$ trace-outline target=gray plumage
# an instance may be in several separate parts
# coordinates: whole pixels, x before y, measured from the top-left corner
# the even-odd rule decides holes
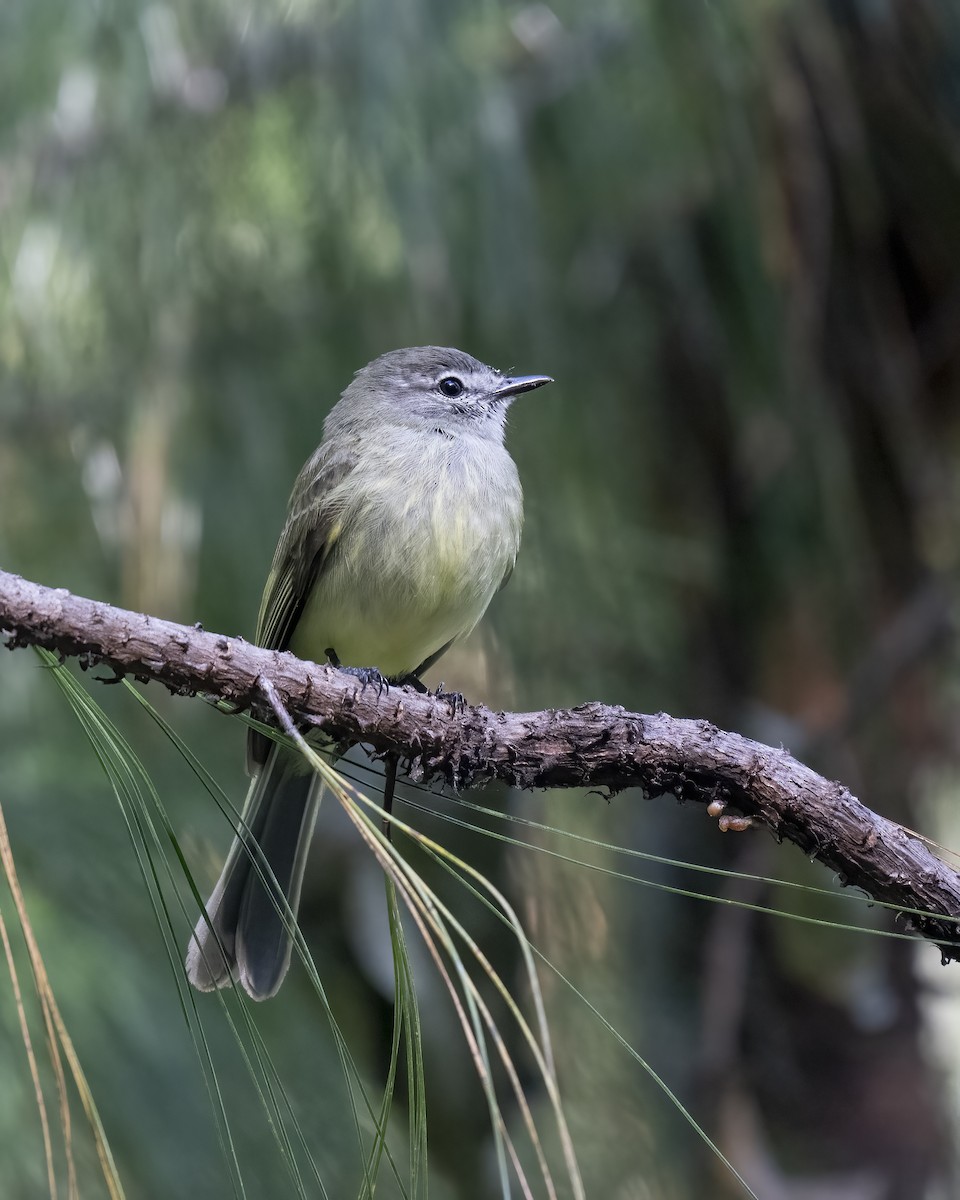
[[[322,662],[332,650],[343,665],[376,668],[391,680],[417,675],[472,629],[514,568],[522,522],[522,494],[515,466],[503,443],[506,412],[515,395],[551,381],[545,376],[507,377],[457,349],[419,346],[385,354],[359,371],[325,421],[323,441],[298,476],[262,599],[256,638],[258,644]],[[247,761],[252,778],[242,822],[260,848],[237,836],[187,952],[187,973],[194,986],[206,991],[236,980],[257,1000],[274,995],[288,969],[293,943],[281,912],[283,896],[295,916],[320,793],[319,783],[300,756],[253,732],[248,738]],[[251,858],[277,880],[267,888]]]

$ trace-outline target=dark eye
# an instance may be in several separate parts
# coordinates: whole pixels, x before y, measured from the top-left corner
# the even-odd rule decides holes
[[[441,380],[438,386],[440,392],[445,396],[449,398],[455,398],[460,396],[464,390],[464,386],[460,379],[450,376]]]

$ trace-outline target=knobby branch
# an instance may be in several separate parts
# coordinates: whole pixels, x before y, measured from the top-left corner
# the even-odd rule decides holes
[[[315,726],[341,743],[363,743],[377,752],[396,752],[414,780],[442,779],[457,791],[495,779],[519,788],[586,788],[615,794],[634,787],[650,798],[665,795],[706,805],[729,824],[741,816],[788,842],[876,900],[922,913],[902,918],[903,926],[936,942],[945,961],[960,958],[960,876],[899,825],[871,811],[840,784],[821,777],[786,752],[719,729],[707,722],[627,712],[623,708],[590,702],[568,710],[503,713],[402,687],[379,689],[327,665],[317,665],[234,638],[132,612],[40,585],[0,570],[0,635],[10,649],[38,645],[88,667],[105,668],[108,683],[125,676],[161,683],[176,694],[217,697],[270,722],[274,714],[265,694],[269,689],[301,726]]]

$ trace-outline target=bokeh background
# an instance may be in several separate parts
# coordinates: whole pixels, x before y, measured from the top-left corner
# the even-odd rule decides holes
[[[351,372],[384,349],[427,342],[458,345],[504,369],[551,373],[558,383],[515,405],[509,435],[528,499],[519,569],[472,642],[441,665],[447,685],[502,707],[562,706],[589,699],[700,717],[789,749],[890,817],[958,846],[956,610],[960,511],[960,10],[954,0],[516,0],[213,0],[182,2],[6,0],[0,11],[0,563],[28,577],[153,613],[249,637],[290,484]],[[850,932],[666,893],[438,825],[439,833],[504,885],[543,950],[649,1061],[766,1200],[912,1200],[957,1195],[960,979],[928,946],[870,935],[894,919],[820,894],[789,902],[806,915],[865,927]],[[32,654],[0,655],[0,795],[36,934],[131,1197],[232,1196],[204,1083],[120,811],[74,718]],[[642,1069],[556,980],[546,990],[567,1108],[591,1198],[741,1196],[742,1192]],[[826,872],[761,836],[722,837],[701,810],[642,798],[489,793],[483,803],[606,842],[748,875],[705,882],[677,865],[632,864],[648,880],[779,909],[787,902],[761,875],[832,887]],[[391,1005],[381,878],[330,804],[314,849],[301,920],[337,1015],[373,1091],[386,1063]],[[278,999],[254,1011],[333,1198],[357,1194],[360,1161],[332,1036],[316,996],[296,969]],[[442,991],[422,961],[434,1196],[484,1200],[494,1194],[488,1114]],[[227,823],[147,716],[118,689],[94,688],[155,779],[202,890],[217,876]],[[47,1194],[39,1120],[10,986],[0,984],[2,1195],[26,1199]],[[288,1195],[289,1177],[213,1000],[210,1036],[250,1197]],[[242,730],[200,704],[149,696],[236,800],[243,796]],[[502,928],[471,918],[506,972],[516,971]],[[83,1195],[99,1195],[91,1140],[77,1133]]]

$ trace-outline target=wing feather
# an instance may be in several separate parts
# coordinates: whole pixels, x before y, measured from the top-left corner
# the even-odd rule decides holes
[[[338,507],[330,501],[331,494],[356,466],[357,457],[352,449],[331,451],[329,446],[321,445],[304,467],[293,488],[286,522],[275,552],[262,597],[255,638],[256,644],[269,649],[286,650],[313,587],[330,560],[341,530]],[[251,730],[247,742],[247,768],[253,773],[265,760],[271,741],[264,735]]]

